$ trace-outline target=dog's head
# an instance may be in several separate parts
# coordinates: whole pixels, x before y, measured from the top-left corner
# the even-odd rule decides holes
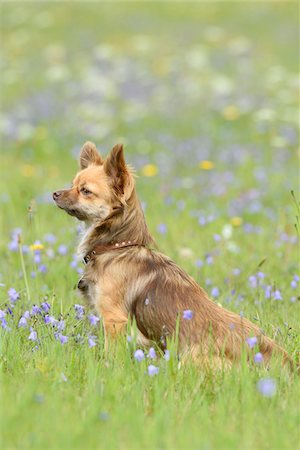
[[[134,179],[132,174],[125,162],[123,150],[123,145],[117,143],[104,161],[96,149],[96,145],[90,142],[86,142],[81,150],[79,160],[80,170],[76,175],[73,181],[71,188],[57,191],[53,193],[53,198],[58,207],[64,210],[69,214],[74,216],[83,221],[103,221],[112,215],[116,211],[124,206],[134,190]]]

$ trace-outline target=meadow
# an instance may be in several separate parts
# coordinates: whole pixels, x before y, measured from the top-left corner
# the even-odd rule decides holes
[[[253,365],[218,373],[203,371],[191,362],[179,363],[174,344],[166,354],[140,349],[127,335],[119,339],[115,347],[105,355],[101,322],[77,294],[76,286],[84,267],[75,255],[81,224],[55,207],[51,192],[69,185],[78,167],[77,156],[84,141],[94,140],[104,156],[118,141],[124,143],[127,160],[137,171],[137,187],[149,227],[161,251],[169,255],[204,287],[215,302],[255,322],[299,363],[300,324],[299,301],[299,153],[298,124],[298,6],[297,2],[260,3],[210,2],[204,3],[116,2],[1,2],[1,76],[0,279],[1,449],[124,449],[275,450],[299,448],[299,377],[282,368],[276,361],[268,370],[257,355]]]

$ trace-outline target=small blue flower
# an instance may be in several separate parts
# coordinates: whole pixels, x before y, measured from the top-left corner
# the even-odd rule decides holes
[[[8,294],[11,302],[14,303],[20,298],[20,294],[13,288],[11,288],[8,290]]]
[[[267,287],[266,285],[265,292],[265,298],[267,299],[271,298],[272,288],[272,286],[268,285]]]
[[[6,316],[6,312],[2,310],[0,310],[0,319],[2,319]]]
[[[47,266],[44,264],[40,264],[38,268],[39,272],[42,273],[47,273]]]
[[[157,356],[154,348],[152,346],[149,350],[149,351],[148,355],[150,359],[156,359],[156,355]]]
[[[132,342],[132,337],[128,335],[126,339],[128,343]]]
[[[76,314],[76,319],[80,320],[80,318],[81,320],[84,314],[84,306],[83,306],[79,304],[75,304],[74,307]]]
[[[37,341],[37,332],[35,331],[31,328],[31,331],[29,335],[28,340],[35,341]]]
[[[48,313],[50,311],[50,307],[51,308],[49,303],[47,302],[43,302],[42,301],[41,306],[44,312]]]
[[[152,377],[158,374],[159,372],[159,368],[153,365],[149,365],[148,368],[148,375]]]
[[[3,316],[0,320],[1,326],[3,329],[8,330],[9,330],[7,322],[5,318]]]
[[[157,227],[157,231],[161,234],[166,234],[167,232],[167,225],[163,223],[159,224]]]
[[[165,350],[164,353],[164,359],[167,361],[171,360],[170,359],[170,351],[169,350]]]
[[[262,353],[258,352],[259,353],[256,353],[254,357],[254,361],[256,364],[260,364],[262,363],[264,359]]]
[[[259,393],[265,397],[271,397],[275,395],[276,393],[277,388],[275,380],[274,380],[271,378],[265,378],[260,380],[259,380],[257,384],[257,389]]]
[[[61,319],[62,320],[57,321],[56,324],[57,330],[60,331],[64,330],[65,326],[65,321]]]
[[[34,256],[34,260],[35,264],[40,264],[41,262],[41,256],[40,251],[35,251]]]
[[[27,310],[23,313],[22,317],[23,317],[28,320],[28,318],[29,320],[31,316],[29,311]]]
[[[43,313],[42,312],[41,308],[39,306],[35,305],[34,304],[31,311],[31,315],[33,316],[39,314]]]
[[[95,346],[97,345],[94,339],[95,339],[95,336],[90,336],[88,339],[88,343],[90,348]]]
[[[257,337],[249,337],[251,338],[247,338],[246,341],[248,345],[250,348],[250,349],[254,348],[254,347],[257,343],[258,339],[257,341]]]
[[[21,317],[18,324],[18,327],[26,327],[27,325],[27,321],[25,317]]]
[[[257,287],[257,280],[256,276],[250,276],[248,279],[250,287],[255,288]]]
[[[49,233],[45,235],[44,238],[45,241],[51,244],[54,244],[56,241],[56,236],[53,234]]]
[[[293,289],[297,288],[297,281],[293,280],[291,282],[291,286]]]
[[[63,345],[67,343],[68,341],[68,336],[66,336],[60,333],[58,333],[58,338],[61,344]]]
[[[56,325],[58,322],[58,320],[54,318],[54,317],[50,315],[46,315],[44,319],[45,324],[50,324],[54,326],[56,326]]]
[[[282,300],[281,292],[279,290],[275,290],[275,293],[274,291],[273,296],[274,300]]]
[[[184,310],[183,313],[183,319],[187,320],[191,320],[193,317],[193,311],[191,310]]]
[[[59,246],[58,249],[58,253],[63,256],[67,254],[68,250],[68,247],[65,245],[63,244]]]
[[[295,282],[296,280],[296,282],[300,281],[300,278],[296,273],[293,278]]]
[[[144,360],[145,356],[143,351],[141,349],[137,349],[139,350],[136,350],[134,354],[134,358],[139,362],[142,362],[140,361]]]
[[[211,291],[211,292],[212,297],[216,297],[215,298],[219,296],[219,291],[218,287],[213,287]]]
[[[88,317],[90,324],[93,326],[97,325],[97,323],[98,323],[100,319],[96,315],[92,314],[91,313]]]

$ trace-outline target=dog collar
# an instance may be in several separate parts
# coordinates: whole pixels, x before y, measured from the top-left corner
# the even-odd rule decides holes
[[[115,250],[119,250],[128,247],[139,246],[144,247],[144,245],[128,240],[130,241],[125,241],[118,243],[112,243],[105,245],[97,245],[90,251],[84,256],[83,260],[84,264],[88,264],[89,262],[95,258],[95,256],[103,254],[107,252]]]

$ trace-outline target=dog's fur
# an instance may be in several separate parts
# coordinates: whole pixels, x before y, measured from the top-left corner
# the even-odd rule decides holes
[[[219,306],[211,300],[203,289],[168,257],[152,249],[156,245],[148,230],[142,209],[136,194],[133,171],[126,165],[122,145],[116,145],[104,161],[93,143],[87,142],[82,148],[80,156],[80,170],[75,177],[71,188],[55,192],[53,196],[57,206],[86,223],[86,232],[79,246],[79,254],[83,257],[99,244],[107,246],[107,251],[95,257],[86,266],[84,275],[79,284],[80,288],[102,318],[106,337],[112,337],[125,332],[129,318],[135,318],[138,331],[138,342],[142,345],[148,345],[154,341],[163,348],[168,337],[174,336],[178,320],[179,324],[178,338],[181,355],[190,355],[204,366],[227,367],[240,360],[243,350],[248,354],[249,361],[252,354],[246,342],[247,337],[257,336],[259,350],[267,364],[273,353],[279,354],[284,361],[291,361],[287,353],[273,341],[264,335],[258,327],[246,319]],[[110,244],[124,241],[130,241],[140,245],[110,250]],[[183,310],[192,310],[193,317],[190,321],[183,318]]]

